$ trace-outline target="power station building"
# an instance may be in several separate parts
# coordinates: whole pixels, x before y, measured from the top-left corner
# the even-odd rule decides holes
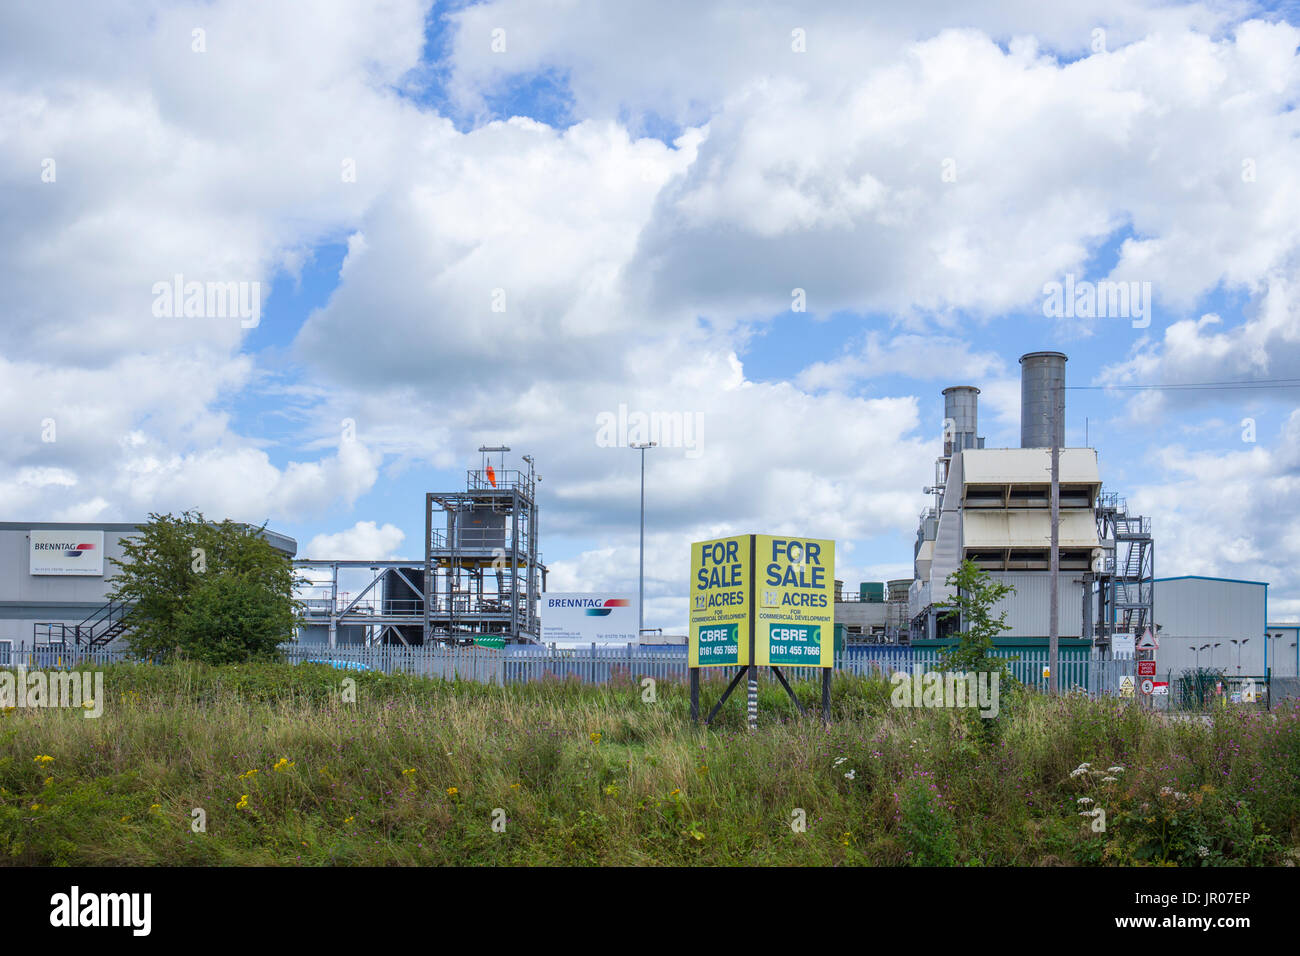
[[[946,612],[956,590],[946,580],[966,559],[1016,591],[993,610],[995,615],[1006,610],[1008,629],[996,643],[1014,646],[1045,646],[1050,631],[1051,465],[1053,438],[1059,450],[1058,630],[1061,646],[1093,647],[1107,654],[1114,633],[1139,633],[1153,623],[1154,549],[1149,518],[1129,514],[1124,499],[1103,493],[1096,451],[1087,447],[1065,447],[1064,402],[1066,356],[1058,352],[1032,352],[1021,357],[1021,440],[1019,448],[987,448],[978,433],[978,387],[956,386],[944,389],[945,422],[942,454],[936,459],[932,506],[921,514],[914,547],[914,577],[908,593],[908,633],[912,644],[946,643],[960,627]]]

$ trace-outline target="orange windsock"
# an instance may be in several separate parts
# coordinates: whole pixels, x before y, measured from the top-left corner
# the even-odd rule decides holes
[[[490,463],[488,463],[486,469],[486,475],[493,488],[497,487],[496,473]]]

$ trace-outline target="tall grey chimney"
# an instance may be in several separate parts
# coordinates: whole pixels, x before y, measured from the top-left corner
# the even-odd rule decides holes
[[[969,448],[982,447],[982,441],[977,437],[978,423],[978,413],[977,398],[980,390],[973,386],[953,386],[943,390],[945,423],[944,424],[944,454],[949,457],[955,452]]]
[[[1056,424],[1057,445],[1064,447],[1064,399],[1066,354],[1054,351],[1041,351],[1024,354],[1019,360],[1022,370],[1021,448],[1046,448],[1052,445],[1052,411],[1054,402],[1061,412]]]

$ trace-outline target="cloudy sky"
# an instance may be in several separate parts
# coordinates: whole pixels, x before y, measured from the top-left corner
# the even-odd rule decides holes
[[[1270,618],[1300,618],[1300,183],[1300,4],[921,0],[867,16],[860,2],[521,0],[488,2],[223,0],[53,0],[0,6],[0,519],[109,522],[187,508],[269,525],[296,538],[305,557],[419,557],[424,491],[460,489],[484,442],[534,455],[541,475],[542,546],[554,590],[636,589],[638,453],[600,436],[602,415],[679,413],[691,438],[647,454],[647,626],[683,627],[689,541],[735,531],[794,531],[838,540],[837,576],[851,582],[911,575],[911,542],[940,443],[944,386],[981,387],[981,431],[990,447],[1019,442],[1019,354],[1048,347],[1068,353],[1067,443],[1098,448],[1105,484],[1155,521],[1158,575],[1205,574],[1270,581]],[[1050,285],[1124,281],[1140,292],[1127,314],[1050,314]],[[1213,382],[1255,383],[1252,388],[1131,388]],[[224,310],[208,291],[234,292]],[[205,292],[186,308],[187,283]]]

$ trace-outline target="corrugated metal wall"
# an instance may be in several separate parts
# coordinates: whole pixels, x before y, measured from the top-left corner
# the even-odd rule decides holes
[[[989,577],[1016,588],[1016,593],[1003,600],[993,610],[994,617],[1006,610],[1009,629],[1002,637],[1046,637],[1049,632],[1050,594],[1050,575],[1046,572],[991,572]],[[1059,637],[1077,638],[1082,636],[1082,583],[1078,572],[1061,572],[1059,579]]]
[[[1197,578],[1157,580],[1155,587],[1155,620],[1161,627],[1161,636],[1237,638],[1261,639],[1266,627],[1265,615],[1266,585],[1253,583]]]
[[[1203,578],[1180,578],[1155,581],[1155,620],[1160,626],[1160,647],[1156,657],[1163,667],[1166,662],[1176,669],[1211,665],[1236,674],[1239,663],[1242,674],[1261,675],[1264,667],[1264,636],[1266,628],[1266,584]],[[1292,662],[1270,660],[1270,666],[1285,665],[1287,674],[1295,668]],[[1198,654],[1195,648],[1212,645]],[[1246,644],[1232,645],[1233,639]]]

